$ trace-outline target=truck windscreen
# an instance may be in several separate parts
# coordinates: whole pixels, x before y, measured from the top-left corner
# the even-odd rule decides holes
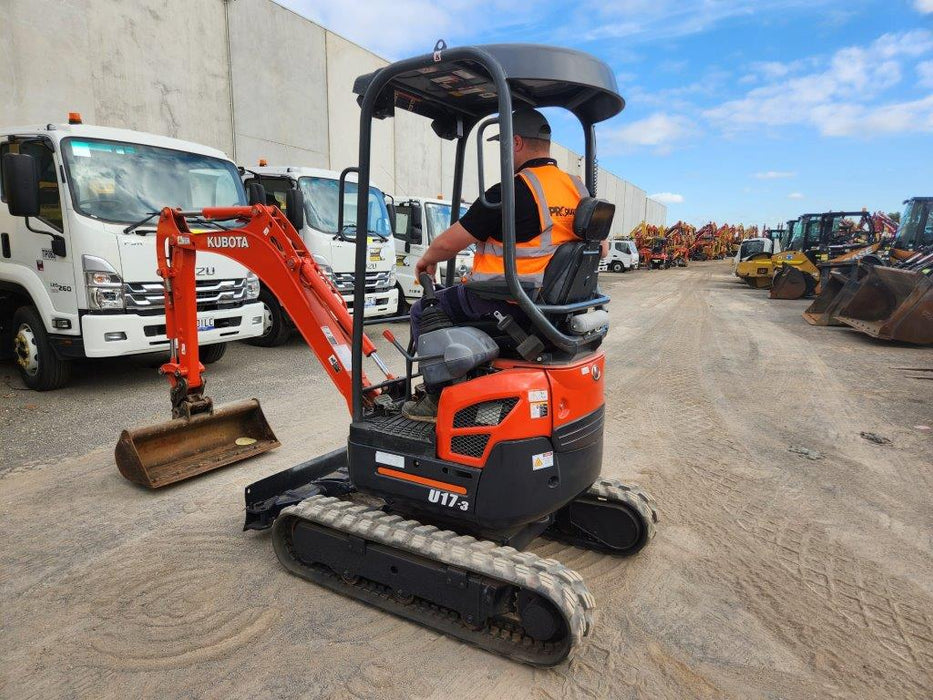
[[[141,144],[106,140],[70,138],[62,141],[62,151],[74,207],[79,213],[106,221],[125,223],[134,222],[166,206],[192,210],[215,206],[245,205],[247,201],[237,169],[231,162],[209,156]]]
[[[429,240],[432,240],[438,235],[447,229],[450,225],[451,211],[452,207],[448,204],[441,204],[430,202],[425,202],[425,214],[428,224],[428,234]],[[468,211],[466,207],[461,206],[460,213],[461,218]]]
[[[327,233],[336,234],[338,223],[339,181],[333,179],[316,177],[301,177],[298,182],[304,197],[306,218],[308,225],[317,230]],[[388,237],[392,232],[384,195],[380,190],[370,186],[368,202],[368,232],[377,234],[382,237]],[[355,238],[357,211],[357,184],[347,182],[344,201],[343,236],[347,238]]]

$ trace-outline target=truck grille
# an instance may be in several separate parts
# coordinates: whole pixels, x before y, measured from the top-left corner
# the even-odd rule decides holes
[[[367,272],[365,276],[366,282],[366,292],[383,292],[392,289],[393,285],[390,281],[391,271],[384,271],[380,272]],[[355,278],[354,273],[334,273],[334,281],[337,286],[342,292],[347,293],[353,290]]]
[[[246,282],[243,278],[226,280],[201,280],[196,282],[197,306],[198,311],[203,311],[234,308],[241,306],[246,302]],[[147,283],[125,283],[124,288],[126,310],[142,315],[154,315],[164,313],[164,297],[162,282],[149,282]]]

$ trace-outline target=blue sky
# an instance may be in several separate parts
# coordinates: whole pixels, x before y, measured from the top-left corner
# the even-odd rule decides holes
[[[451,45],[513,41],[554,44],[590,51],[613,67],[628,107],[618,116],[597,128],[600,164],[668,203],[668,221],[775,224],[804,212],[842,209],[899,210],[906,196],[933,194],[933,0],[619,0],[519,3],[512,0],[370,0],[350,6],[330,0],[279,0],[282,4],[390,59],[428,52],[439,37]],[[580,151],[581,138],[571,119],[554,118],[555,139]]]

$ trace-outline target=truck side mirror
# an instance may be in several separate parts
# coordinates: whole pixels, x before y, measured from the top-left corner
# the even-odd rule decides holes
[[[251,205],[255,205],[259,204],[264,205],[266,204],[266,197],[265,188],[258,182],[253,181],[248,186],[248,203]]]
[[[421,206],[412,205],[410,212],[408,239],[408,243],[413,244],[421,244],[423,241],[423,231],[422,227],[423,223]]]
[[[393,233],[396,229],[396,222],[397,218],[396,207],[394,203],[387,201],[386,204],[389,217],[390,229]]]
[[[303,193],[297,189],[290,189],[285,192],[286,216],[296,231],[300,232],[304,225],[304,202]]]
[[[2,184],[9,211],[12,216],[23,217],[35,217],[40,215],[40,177],[38,160],[33,155],[18,153],[5,153],[2,158]]]

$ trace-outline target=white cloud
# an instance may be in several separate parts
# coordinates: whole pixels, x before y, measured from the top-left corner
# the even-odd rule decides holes
[[[933,88],[933,60],[918,63],[915,68],[918,78],[918,84],[922,87],[929,88]]]
[[[767,171],[755,173],[754,177],[758,179],[768,180],[769,179],[776,179],[793,178],[798,174],[792,171],[771,171]]]
[[[475,27],[481,26],[488,32],[503,32],[536,19],[533,7],[499,0],[446,0],[440,3],[433,0],[369,0],[354,6],[331,0],[275,0],[283,5],[375,53],[391,60],[413,55],[430,52],[438,38],[444,38],[450,46],[461,44],[475,35]]]
[[[804,198],[803,194],[798,192],[795,192],[788,194],[787,199],[799,200]]]
[[[823,135],[839,136],[856,134],[868,136],[880,133],[933,131],[933,103],[924,98],[911,102],[877,104],[877,100],[889,89],[902,81],[902,65],[907,58],[917,58],[933,51],[933,32],[921,29],[897,34],[884,34],[867,47],[847,47],[836,52],[824,70],[777,79],[747,92],[745,96],[705,111],[703,115],[728,132],[748,127],[806,124],[816,127]]]
[[[663,204],[677,204],[685,202],[682,194],[667,192],[663,192],[649,195],[649,198]]]
[[[914,5],[915,9],[919,12],[925,14],[929,13],[933,13],[933,0],[915,0]]]
[[[604,132],[600,137],[610,151],[635,147],[654,147],[659,153],[668,153],[674,145],[690,136],[694,131],[694,127],[691,121],[685,117],[661,112],[656,112],[648,117]]]
[[[706,0],[702,2],[678,0],[582,0],[580,15],[592,19],[591,24],[597,29],[587,29],[582,33],[585,40],[614,39],[625,39],[629,42],[656,42],[660,40],[692,35],[710,30],[728,20],[743,19],[758,22],[770,14],[785,16],[788,12],[798,9],[810,10],[814,8],[838,4],[837,0]]]

